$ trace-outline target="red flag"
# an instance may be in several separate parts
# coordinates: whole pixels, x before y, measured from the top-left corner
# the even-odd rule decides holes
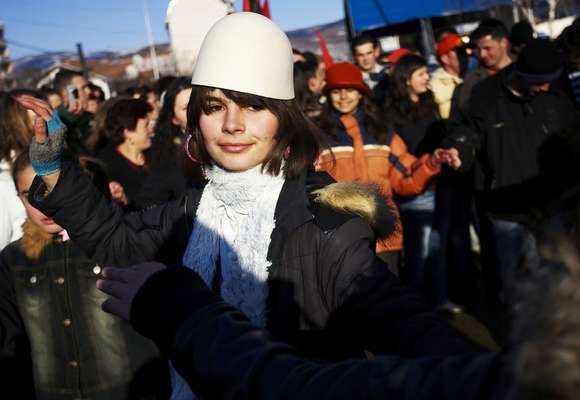
[[[261,9],[262,15],[263,15],[271,19],[270,9],[269,8],[269,4],[268,0],[264,0],[263,5],[262,3]]]
[[[316,29],[315,30],[315,35],[317,36],[321,50],[322,54],[322,57],[326,67],[327,68],[333,65],[334,63],[333,59],[327,45],[326,41],[324,37],[318,28]]]
[[[252,11],[251,8],[251,1],[249,0],[243,0],[243,10],[244,12],[248,12]]]

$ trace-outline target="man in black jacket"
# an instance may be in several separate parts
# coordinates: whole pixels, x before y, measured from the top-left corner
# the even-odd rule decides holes
[[[473,167],[475,196],[480,226],[483,270],[489,299],[494,313],[506,312],[508,286],[518,266],[535,262],[536,254],[534,243],[526,228],[551,200],[559,196],[576,180],[573,161],[577,159],[579,119],[570,101],[555,84],[563,70],[560,57],[554,45],[548,39],[535,39],[526,46],[515,64],[476,85],[467,108],[466,122],[454,127],[448,145],[459,148],[464,170]],[[506,326],[502,322],[498,332],[501,338]]]

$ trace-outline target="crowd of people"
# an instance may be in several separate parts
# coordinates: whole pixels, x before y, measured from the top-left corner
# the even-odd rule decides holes
[[[208,32],[190,77],[166,77],[148,86],[131,87],[109,99],[80,72],[60,70],[51,87],[0,92],[0,369],[7,398],[66,399],[322,398],[507,399],[573,399],[580,383],[579,325],[572,309],[578,305],[577,213],[580,196],[580,19],[576,19],[556,40],[538,37],[526,21],[508,28],[498,19],[483,19],[467,38],[448,28],[436,32],[436,66],[417,49],[401,48],[384,55],[376,38],[362,34],[352,40],[352,62],[338,62],[292,48],[287,36],[270,20],[255,13],[236,13],[219,20]]]

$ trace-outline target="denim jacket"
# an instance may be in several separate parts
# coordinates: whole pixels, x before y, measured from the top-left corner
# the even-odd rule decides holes
[[[155,345],[135,332],[127,323],[101,310],[101,305],[107,296],[95,288],[95,283],[101,273],[102,267],[89,259],[70,241],[62,241],[59,236],[48,235],[27,221],[22,239],[11,244],[0,254],[0,268],[9,270],[13,279],[16,307],[23,321],[30,345],[36,395],[38,399],[146,399],[165,398],[168,390],[168,378],[167,363],[161,359]]]

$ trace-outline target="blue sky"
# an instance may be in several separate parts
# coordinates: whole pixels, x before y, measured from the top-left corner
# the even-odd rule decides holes
[[[76,50],[75,44],[82,41],[85,52],[104,50],[118,51],[141,47],[147,44],[143,13],[143,0],[100,0],[96,1],[78,0],[0,0],[0,23],[4,24],[11,58],[15,59],[21,56],[45,51]],[[334,21],[343,17],[343,0],[269,0],[273,19],[286,31]],[[167,42],[168,38],[164,26],[166,6],[169,0],[148,0],[149,13],[151,17],[153,34],[156,42]],[[236,0],[236,9],[241,9],[242,0]]]

